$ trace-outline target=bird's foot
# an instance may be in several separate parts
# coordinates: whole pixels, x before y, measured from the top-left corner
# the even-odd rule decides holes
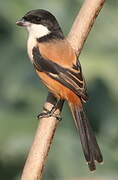
[[[56,113],[56,109],[57,110],[59,105],[61,105],[59,104],[64,102],[64,101],[60,99],[61,100],[57,100],[56,104],[54,105],[50,111],[46,109],[43,110],[46,112],[40,113],[37,117],[38,119],[43,118],[54,117],[58,120],[61,121],[62,120],[61,116]]]
[[[54,117],[58,120],[61,121],[62,119],[60,115],[58,115],[51,110],[51,111],[44,112],[39,114],[37,117],[38,119],[43,118]]]

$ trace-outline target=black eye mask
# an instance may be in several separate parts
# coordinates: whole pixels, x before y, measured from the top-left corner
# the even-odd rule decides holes
[[[30,16],[25,16],[22,18],[26,21],[28,21],[35,24],[39,24],[41,22],[41,18],[39,16],[29,15]]]

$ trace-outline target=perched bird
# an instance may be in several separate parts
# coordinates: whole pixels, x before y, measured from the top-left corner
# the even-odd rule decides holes
[[[79,130],[79,134],[85,158],[91,171],[94,171],[96,168],[95,162],[101,163],[103,160],[102,155],[93,132],[89,122],[85,114],[83,106],[88,99],[87,94],[86,84],[83,76],[81,66],[79,61],[77,58],[76,54],[67,40],[64,35],[55,17],[49,12],[41,9],[32,10],[27,13],[23,16],[21,20],[17,21],[16,24],[20,26],[26,27],[29,33],[28,41],[27,46],[28,54],[35,69],[37,74],[43,82],[54,95],[57,99],[57,102],[53,110],[47,112],[47,113],[39,115],[39,117],[45,117],[53,115],[53,114],[56,109],[59,102],[65,100],[68,102],[71,111],[76,125]]]

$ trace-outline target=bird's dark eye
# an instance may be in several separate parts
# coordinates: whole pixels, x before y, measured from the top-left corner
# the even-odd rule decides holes
[[[37,16],[36,19],[38,21],[42,20],[41,19],[41,18]]]

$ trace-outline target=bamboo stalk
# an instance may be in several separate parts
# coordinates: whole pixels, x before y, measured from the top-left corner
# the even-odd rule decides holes
[[[48,154],[53,138],[56,129],[59,122],[56,118],[52,117],[48,118],[44,118],[40,119],[35,137],[32,146],[25,164],[23,172],[21,178],[21,180],[41,180],[41,178],[44,166],[45,165]],[[78,55],[79,55],[81,51],[89,33],[94,23],[96,18],[100,11],[105,1],[106,0],[85,0],[83,5],[75,20],[73,25],[68,36],[67,35],[67,39],[70,43],[72,47]],[[44,106],[46,109],[50,110],[53,105],[55,104],[56,100],[53,95],[49,93],[47,100]],[[58,110],[57,110],[56,114],[60,114],[63,106],[63,103],[61,103]]]

